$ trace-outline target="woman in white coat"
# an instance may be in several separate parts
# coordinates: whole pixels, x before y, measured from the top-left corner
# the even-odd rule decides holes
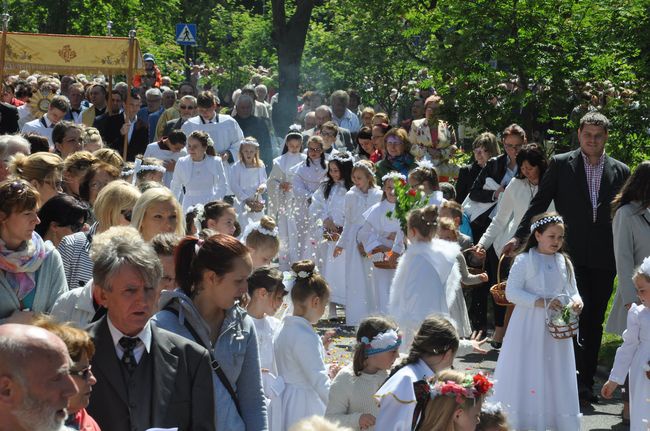
[[[203,204],[213,201],[223,199],[228,190],[228,182],[221,159],[216,154],[212,143],[207,133],[200,131],[194,131],[189,135],[187,144],[188,156],[180,158],[176,164],[170,189],[182,204],[184,214],[188,208],[197,204]]]
[[[291,263],[299,260],[298,249],[298,234],[295,215],[296,207],[293,191],[293,177],[298,166],[306,160],[307,156],[302,153],[302,134],[294,127],[286,137],[282,155],[274,159],[272,168],[267,181],[267,188],[269,199],[268,214],[276,220],[278,227],[281,246],[279,256],[279,267],[283,270],[288,270]]]
[[[316,244],[314,260],[323,275],[328,282],[331,290],[329,314],[331,318],[336,318],[336,305],[346,305],[346,275],[345,257],[334,253],[336,245],[346,223],[345,216],[345,195],[352,185],[351,174],[353,163],[352,155],[348,153],[336,153],[327,163],[328,169],[326,179],[312,196],[312,201],[309,209],[312,225],[311,242]]]
[[[355,163],[352,170],[352,181],[355,185],[345,194],[345,225],[334,251],[335,256],[339,255],[345,251],[346,271],[346,324],[357,326],[366,317],[376,310],[376,300],[371,281],[373,265],[366,257],[359,239],[358,234],[365,221],[364,214],[370,207],[381,202],[382,190],[375,185],[375,175],[373,163],[364,159]]]

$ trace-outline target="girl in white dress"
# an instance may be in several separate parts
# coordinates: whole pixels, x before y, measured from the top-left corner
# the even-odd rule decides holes
[[[458,335],[453,325],[447,320],[440,316],[430,316],[424,320],[414,339],[407,357],[397,366],[393,370],[390,377],[376,393],[375,397],[379,402],[379,410],[375,426],[377,430],[408,431],[413,429],[418,421],[428,398],[428,393],[423,397],[416,397],[414,383],[430,379],[441,371],[451,367],[455,356],[468,353],[473,350],[483,352],[480,348],[481,342],[475,341],[459,340]]]
[[[230,173],[230,187],[235,197],[235,205],[238,215],[240,224],[243,228],[251,222],[258,222],[264,214],[264,201],[261,196],[266,190],[267,175],[265,166],[259,157],[259,144],[255,138],[247,137],[241,142],[239,150],[239,160],[232,167]]]
[[[394,210],[396,199],[394,192],[394,181],[406,181],[406,177],[396,172],[391,172],[382,177],[383,191],[382,201],[369,208],[364,214],[365,222],[359,232],[358,237],[363,244],[364,250],[371,260],[384,261],[396,268],[397,260],[404,250],[404,236],[398,220],[386,216],[387,212]],[[396,269],[374,267],[372,274],[373,292],[376,299],[376,311],[380,314],[387,314],[392,280]]]
[[[304,259],[291,265],[296,279],[291,290],[291,298],[293,305],[293,315],[285,317],[274,341],[274,353],[279,376],[285,381],[285,387],[281,397],[281,430],[287,430],[301,419],[314,415],[324,415],[327,405],[331,378],[338,372],[338,367],[332,365],[328,371],[324,362],[325,351],[321,339],[312,327],[322,316],[329,301],[329,288],[326,281],[315,272],[315,263]]]
[[[330,388],[329,401],[325,415],[328,419],[338,422],[343,426],[358,430],[373,430],[379,408],[373,396],[385,381],[392,366],[398,356],[398,350],[401,340],[396,324],[391,320],[381,317],[370,317],[362,321],[356,335],[357,344],[355,349],[353,363],[343,368],[334,379]]]
[[[623,384],[629,371],[630,423],[630,431],[648,431],[650,422],[650,310],[648,306],[650,302],[650,257],[646,257],[634,276],[633,279],[637,294],[641,304],[632,304],[628,312],[627,321],[627,328],[623,334],[623,344],[617,350],[613,367],[608,380],[603,387],[601,393],[603,397],[609,399],[618,385]]]
[[[309,236],[311,231],[309,210],[309,206],[311,202],[311,197],[325,177],[327,169],[323,147],[323,139],[319,136],[311,136],[307,143],[307,158],[302,164],[298,165],[291,169],[293,173],[293,192],[295,200],[295,217],[298,242],[297,247],[299,258],[307,258],[313,254],[315,244],[311,244]]]
[[[572,338],[557,339],[552,336],[546,325],[547,315],[565,310],[576,315],[580,313],[583,305],[576,286],[575,274],[571,263],[562,250],[564,231],[563,219],[556,213],[545,213],[533,218],[530,236],[523,252],[517,256],[510,271],[506,287],[506,296],[515,306],[498,360],[495,372],[495,391],[492,401],[499,402],[503,405],[513,430],[545,430],[574,431],[580,429],[580,413],[573,344]],[[559,295],[570,298],[566,303],[560,300]]]
[[[243,241],[250,251],[254,269],[266,265],[270,265],[277,255],[280,247],[278,235],[278,230],[275,222],[270,216],[263,216],[259,222],[252,222],[246,228],[242,237]]]
[[[372,284],[372,273],[374,266],[365,256],[365,252],[358,236],[359,231],[365,222],[364,213],[372,206],[380,202],[382,195],[382,190],[375,185],[374,165],[369,161],[363,160],[355,163],[352,170],[352,181],[355,185],[345,194],[345,222],[341,236],[338,241],[334,252],[335,256],[340,255],[345,249],[346,267],[346,296],[345,300],[346,308],[345,312],[347,325],[358,325],[361,320],[369,315],[377,309],[376,301]]]
[[[204,229],[209,229],[226,235],[233,236],[236,230],[236,222],[237,218],[235,210],[231,205],[223,201],[212,201],[204,205],[198,204],[189,208],[186,213],[186,226],[188,235],[197,235]]]
[[[328,169],[326,179],[312,196],[312,200],[309,210],[311,217],[311,242],[316,244],[314,259],[323,276],[327,280],[331,290],[329,312],[331,318],[336,318],[336,304],[346,306],[346,263],[344,255],[334,253],[336,245],[346,223],[345,216],[345,195],[352,185],[351,174],[353,163],[352,155],[348,153],[338,153],[327,161]]]
[[[214,147],[207,133],[200,131],[193,131],[188,138],[188,156],[181,157],[176,164],[170,189],[182,204],[184,213],[192,206],[198,204],[205,204],[211,201],[223,199],[229,187],[221,159],[215,155]]]
[[[267,181],[267,190],[269,198],[267,213],[277,221],[281,246],[279,257],[279,266],[281,270],[288,270],[291,262],[299,261],[298,248],[298,235],[295,216],[296,208],[292,185],[295,168],[306,160],[307,156],[301,152],[302,148],[302,133],[293,126],[286,138],[282,155],[274,159],[272,169]]]
[[[287,294],[283,281],[283,276],[281,272],[269,266],[263,266],[254,270],[248,279],[248,292],[250,299],[247,310],[255,325],[262,372],[262,380],[266,398],[269,427],[270,431],[281,431],[280,424],[273,421],[279,422],[281,415],[277,412],[280,408],[280,396],[284,388],[284,381],[277,376],[277,370],[273,348],[273,340],[280,326],[280,321],[273,316],[278,310],[283,301],[283,297]]]
[[[409,246],[399,262],[390,290],[389,314],[395,318],[404,336],[402,351],[408,351],[414,336],[422,321],[429,315],[434,313],[448,315],[458,293],[456,288],[460,285],[460,276],[456,262],[460,248],[458,244],[435,238],[438,214],[436,206],[429,206],[424,208],[412,210],[407,217]],[[464,338],[471,335],[471,329],[461,324],[460,316],[455,313],[450,316],[454,321],[456,328],[469,329],[469,333],[463,333]]]

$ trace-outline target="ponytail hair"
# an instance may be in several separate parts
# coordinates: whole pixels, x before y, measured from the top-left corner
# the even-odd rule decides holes
[[[175,275],[180,289],[192,299],[198,292],[203,274],[207,270],[214,271],[218,276],[222,276],[232,271],[237,260],[246,257],[249,252],[245,245],[232,236],[221,234],[217,234],[208,238],[204,241],[192,236],[185,236],[176,248],[175,259]]]

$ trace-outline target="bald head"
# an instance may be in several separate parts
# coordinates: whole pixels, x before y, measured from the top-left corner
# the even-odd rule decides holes
[[[325,105],[321,105],[315,109],[315,115],[316,123],[318,127],[322,126],[325,122],[332,121],[332,111],[329,106]]]
[[[67,349],[63,341],[58,337],[52,333],[44,329],[29,325],[15,324],[4,324],[0,326],[0,374],[17,374],[22,375],[25,368],[29,363],[31,358],[41,356],[49,356],[68,355]]]

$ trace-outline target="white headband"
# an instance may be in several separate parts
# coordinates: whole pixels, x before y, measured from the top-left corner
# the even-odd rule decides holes
[[[650,257],[646,257],[643,261],[639,268],[639,271],[645,275],[649,277],[650,277]]]
[[[240,145],[251,145],[257,147],[259,147],[260,146],[258,141],[256,140],[245,138],[240,143]]]
[[[388,180],[401,180],[406,181],[406,176],[400,173],[395,171],[391,171],[383,176],[382,179],[382,183],[383,183]]]
[[[374,173],[368,163],[363,163],[360,161],[354,162],[353,169],[362,169],[366,170],[369,174],[370,176],[374,176]]]
[[[330,156],[330,161],[332,160],[336,160],[342,163],[343,163],[354,160],[352,154],[348,151],[344,151],[346,152],[339,152],[334,154]]]
[[[430,160],[426,159],[422,159],[418,161],[416,161],[417,166],[420,167],[429,169],[433,169],[435,168],[433,164]]]
[[[162,172],[163,174],[167,171],[163,166],[153,165],[143,165],[143,159],[136,159],[133,171],[134,175],[132,179],[132,184],[135,185],[137,180],[137,174],[141,171],[155,171]]]
[[[563,218],[560,216],[548,216],[542,218],[531,225],[530,229],[531,233],[535,231],[538,228],[546,224],[551,223],[558,223],[563,224]]]
[[[277,226],[272,230],[267,229],[263,227],[259,221],[257,222],[252,222],[247,225],[242,236],[244,243],[246,239],[253,231],[257,231],[265,235],[274,237],[278,237],[279,232]]]
[[[370,340],[366,337],[362,337],[361,340],[365,347],[365,355],[370,356],[395,349],[401,345],[401,337],[395,329],[391,329],[384,332],[380,332]]]

